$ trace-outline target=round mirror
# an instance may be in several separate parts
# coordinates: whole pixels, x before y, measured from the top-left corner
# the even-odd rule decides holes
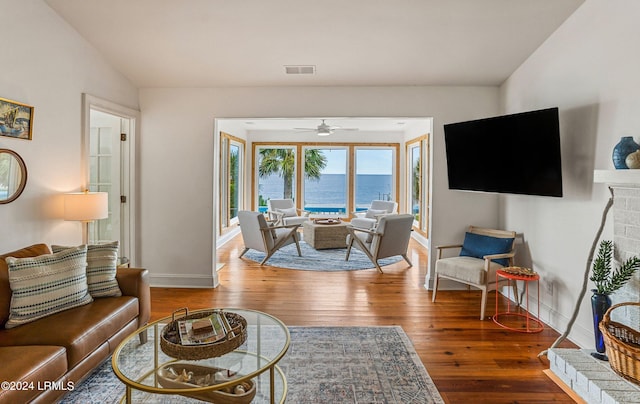
[[[20,156],[14,151],[0,148],[0,204],[4,204],[9,203],[18,198],[25,188],[27,177],[26,165]]]

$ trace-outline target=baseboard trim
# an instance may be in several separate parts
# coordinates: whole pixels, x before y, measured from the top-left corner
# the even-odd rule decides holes
[[[151,275],[150,282],[151,287],[180,288],[215,288],[213,276],[207,276],[192,274],[181,274],[179,275],[171,274],[165,275]]]

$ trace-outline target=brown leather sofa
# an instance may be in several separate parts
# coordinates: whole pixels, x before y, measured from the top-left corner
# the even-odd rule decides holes
[[[10,382],[8,386],[3,384],[0,394],[0,403],[54,402],[58,400],[106,359],[123,339],[148,322],[150,315],[150,293],[147,270],[139,268],[118,268],[116,277],[123,296],[95,298],[91,303],[48,316],[14,328],[6,329],[4,325],[9,316],[11,292],[5,258],[10,256],[18,258],[35,256],[52,253],[46,244],[37,244],[20,250],[0,255],[0,382]],[[142,341],[147,336],[140,335]]]

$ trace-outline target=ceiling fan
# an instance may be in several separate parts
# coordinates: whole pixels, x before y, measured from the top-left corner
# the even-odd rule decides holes
[[[356,131],[360,129],[356,128],[343,128],[339,126],[334,126],[326,124],[324,119],[322,119],[322,123],[315,128],[294,128],[294,130],[301,131],[309,131],[316,132],[318,136],[327,136],[333,134],[335,130],[342,131]]]

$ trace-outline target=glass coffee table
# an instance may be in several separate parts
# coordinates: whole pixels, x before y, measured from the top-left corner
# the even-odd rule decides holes
[[[175,402],[188,402],[190,397],[206,401],[209,393],[230,388],[244,382],[255,383],[256,394],[251,403],[284,403],[287,392],[286,377],[277,364],[287,351],[290,344],[290,336],[288,328],[278,318],[262,312],[245,309],[225,308],[217,310],[239,314],[247,320],[247,339],[240,347],[219,357],[199,360],[188,360],[176,359],[165,354],[160,347],[160,335],[164,326],[172,320],[171,316],[152,322],[126,338],[116,349],[112,357],[112,366],[115,374],[126,386],[126,393],[123,401],[128,403],[153,401],[151,394],[179,395]],[[210,386],[181,388],[162,386],[159,374],[168,367],[173,367],[177,369],[197,368],[225,369],[230,371],[231,379]],[[137,335],[144,331],[148,332],[148,342],[142,344]],[[165,398],[161,402],[170,402],[169,396]],[[189,314],[199,313],[190,310]]]

